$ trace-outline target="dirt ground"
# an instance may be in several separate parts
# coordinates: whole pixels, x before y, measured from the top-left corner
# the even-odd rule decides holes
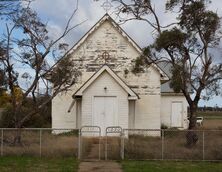
[[[92,161],[90,162],[82,162],[80,163],[78,172],[122,172],[122,168],[120,164],[116,162],[112,161]]]
[[[222,129],[222,119],[204,119],[203,124],[203,126],[199,128],[204,129],[216,129],[216,130],[218,129]]]

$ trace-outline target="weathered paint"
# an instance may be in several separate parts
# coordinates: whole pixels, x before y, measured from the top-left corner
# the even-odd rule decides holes
[[[104,94],[97,89],[101,91],[105,83],[110,90],[112,90],[112,95],[113,95],[118,97],[119,105],[118,110],[119,120],[119,125],[125,128],[131,127],[148,129],[146,128],[159,129],[161,124],[160,112],[161,102],[161,96],[160,89],[162,77],[160,73],[162,73],[157,67],[153,66],[146,68],[144,72],[136,74],[136,75],[131,72],[133,68],[134,62],[141,54],[141,49],[115,24],[108,18],[104,18],[104,21],[89,32],[74,48],[70,56],[82,72],[82,75],[79,79],[77,84],[70,91],[61,94],[55,97],[52,102],[52,128],[73,128],[92,124],[92,96],[100,96]],[[72,96],[80,86],[84,84],[90,77],[102,67],[105,63],[137,94],[139,95],[140,99],[135,101],[135,103],[129,103],[126,92],[120,87],[116,81],[114,81],[110,75],[105,73],[95,80],[87,89],[89,91],[84,91],[82,97],[82,101],[79,102],[77,110],[80,114],[76,115],[76,109],[77,103],[71,108],[71,112],[68,113],[69,108],[72,101]],[[105,52],[109,54],[109,58],[104,61],[103,54]],[[128,118],[130,114],[132,118]],[[128,121],[132,119],[134,121]]]

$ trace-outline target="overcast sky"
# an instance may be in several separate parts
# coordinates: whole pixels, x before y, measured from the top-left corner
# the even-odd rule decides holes
[[[76,0],[36,0],[32,3],[32,7],[36,10],[38,14],[44,21],[48,23],[48,27],[51,37],[58,37],[62,32],[66,22],[73,11],[76,7]],[[72,22],[72,26],[83,21],[86,21],[70,33],[63,41],[66,42],[72,46],[105,14],[105,10],[101,6],[105,0],[101,0],[97,1],[93,0],[79,0],[78,10]],[[138,43],[139,46],[144,47],[149,44],[152,43],[153,39],[152,31],[146,22],[130,21],[120,26]],[[164,8],[165,4],[164,5],[165,0],[155,0],[155,9],[163,25],[170,23],[171,21],[175,21],[175,15],[171,13],[167,13]],[[209,6],[210,9],[217,12],[219,16],[222,16],[222,0],[212,0],[212,2]],[[205,104],[213,106],[217,104],[218,106],[222,106],[222,97],[217,97],[207,102],[201,101],[200,106]],[[111,14],[114,10],[115,4],[112,5],[114,6],[109,12],[113,19],[117,22],[115,14]]]

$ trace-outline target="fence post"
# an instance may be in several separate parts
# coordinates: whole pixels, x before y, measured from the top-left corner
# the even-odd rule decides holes
[[[108,158],[108,151],[107,153],[108,149],[108,144],[107,146],[108,143],[107,132],[105,138],[106,138],[105,143],[105,160],[109,159]]]
[[[162,147],[161,149],[162,153],[161,151],[162,159],[163,161],[164,157],[164,130],[162,128],[162,134],[161,132],[162,136]]]
[[[81,129],[79,129],[78,142],[78,158],[80,161],[81,157]]]
[[[99,161],[101,158],[101,131],[99,134]]]
[[[124,131],[122,131],[121,136],[121,159],[124,160],[124,145],[125,147],[124,138]]]
[[[1,156],[3,156],[3,140],[4,142],[3,137],[3,129],[1,129]]]
[[[203,130],[203,137],[202,135],[203,139],[203,146],[202,144],[203,148],[203,160],[205,160],[205,134]]]
[[[42,130],[40,128],[39,132],[40,130],[39,137],[39,144],[40,146],[39,151],[39,155],[41,158],[42,154]]]

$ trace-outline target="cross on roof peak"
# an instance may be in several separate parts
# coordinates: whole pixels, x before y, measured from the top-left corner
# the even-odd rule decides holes
[[[107,14],[112,7],[113,7],[111,3],[110,4],[109,0],[106,0],[101,6],[102,8],[103,6],[103,8],[106,12]]]

